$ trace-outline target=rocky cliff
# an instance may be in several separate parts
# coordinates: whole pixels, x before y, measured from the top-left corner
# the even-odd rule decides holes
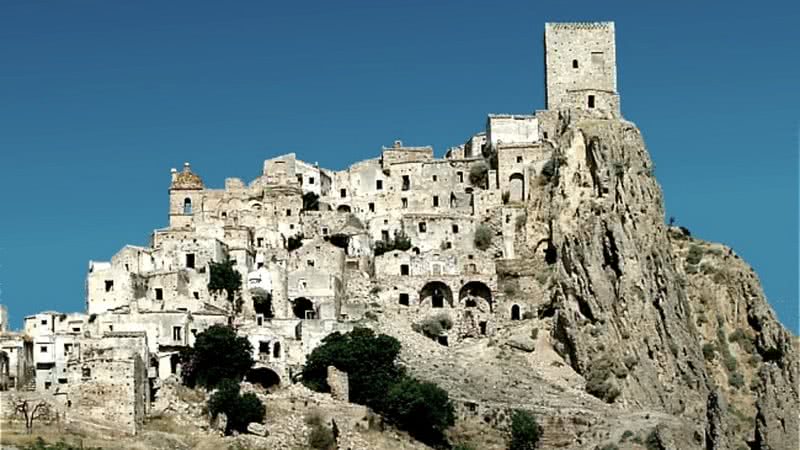
[[[798,444],[798,351],[795,339],[776,319],[753,272],[733,251],[721,245],[697,241],[683,228],[665,226],[662,194],[640,131],[634,124],[615,118],[562,113],[558,119],[559,134],[551,140],[555,155],[544,171],[531,177],[530,194],[516,247],[517,260],[504,262],[498,269],[502,291],[536,312],[520,322],[505,324],[491,342],[469,340],[447,350],[396,325],[389,312],[377,327],[399,337],[404,343],[404,361],[413,371],[446,387],[460,403],[466,417],[474,416],[471,428],[504,429],[507,410],[520,407],[533,410],[543,419],[545,447],[595,448],[604,445],[620,445],[626,448],[795,449]],[[485,449],[497,446],[487,430],[482,437]]]

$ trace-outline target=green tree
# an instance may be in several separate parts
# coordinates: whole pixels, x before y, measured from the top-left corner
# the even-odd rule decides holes
[[[533,415],[527,411],[517,410],[511,415],[511,440],[509,446],[509,450],[532,450],[536,448],[541,434],[541,429],[537,423]]]
[[[209,264],[210,275],[207,287],[209,291],[218,293],[224,291],[226,292],[228,301],[234,302],[242,286],[242,276],[234,267],[234,262],[227,258],[226,260],[218,263],[212,261]]]
[[[404,429],[421,441],[434,445],[446,442],[444,431],[454,424],[454,409],[447,392],[431,382],[422,382],[408,376],[402,376],[399,381],[393,384],[386,396],[386,413],[390,419],[396,422],[400,428]]]
[[[483,251],[487,250],[491,245],[493,237],[493,233],[491,229],[488,225],[484,224],[479,224],[475,230],[474,239],[474,244],[476,248]]]
[[[213,325],[197,335],[194,348],[185,349],[181,354],[183,383],[191,387],[198,385],[210,389],[215,388],[223,379],[241,380],[255,362],[252,355],[252,346],[247,338],[238,336],[231,327],[220,325]]]
[[[208,402],[208,411],[215,417],[220,413],[224,413],[227,417],[226,435],[234,431],[243,432],[247,430],[247,425],[252,422],[263,423],[265,416],[265,407],[255,394],[251,393],[240,395],[240,385],[238,381],[230,379],[224,379],[218,385],[218,389],[211,397]]]
[[[330,389],[327,383],[327,366],[333,366],[348,373],[350,389],[350,401],[380,410],[386,393],[391,385],[402,373],[402,369],[394,364],[400,350],[400,343],[394,338],[384,334],[376,335],[370,328],[357,328],[345,334],[336,332],[327,336],[318,347],[314,349],[307,359],[302,375],[304,384],[311,389],[327,393]]]
[[[310,191],[305,193],[302,197],[303,204],[302,211],[319,211],[319,195]]]
[[[469,176],[469,180],[471,185],[475,187],[483,188],[487,188],[489,166],[483,161],[479,161],[470,167]]]

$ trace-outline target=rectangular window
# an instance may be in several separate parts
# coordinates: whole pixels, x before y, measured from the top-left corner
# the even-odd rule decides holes
[[[187,253],[186,256],[186,267],[192,269],[196,268],[195,267],[195,255],[192,253]]]
[[[452,226],[452,230],[453,234],[458,234],[459,232],[459,226],[457,224],[453,224]]]
[[[259,315],[261,314],[257,315],[257,324],[258,326],[262,326],[263,324],[263,315]]]
[[[369,212],[375,212],[375,204],[371,202],[368,204]]]
[[[194,299],[199,300],[199,292],[197,291],[193,291],[193,295]]]
[[[594,108],[595,106],[595,96],[593,95],[589,95],[588,98],[588,107],[590,108]]]
[[[425,233],[427,229],[427,227],[425,222],[419,222],[418,227],[420,233]]]
[[[257,246],[259,247],[263,247],[263,238],[257,238]]]
[[[41,319],[41,324],[43,325],[47,325],[47,321],[48,320],[44,319],[42,321]]]
[[[459,183],[463,183],[464,181],[464,176],[463,172],[459,171],[458,173],[457,171],[458,181]]]
[[[433,207],[438,207],[439,205],[439,197],[437,196],[433,196]]]
[[[309,177],[308,182],[309,185],[314,185],[315,183],[315,178],[313,177]]]
[[[111,292],[113,289],[114,284],[113,280],[105,280],[105,292]]]
[[[347,194],[347,190],[345,189],[340,189],[340,197],[342,198],[346,198]]]
[[[523,157],[521,156],[517,156],[516,158],[516,162],[518,163],[522,163],[523,161]]]
[[[173,340],[176,341],[180,341],[182,338],[182,327],[178,326],[174,326],[172,330]]]
[[[405,293],[400,293],[399,296],[399,304],[401,305],[408,306],[409,304],[409,294]]]
[[[163,289],[161,288],[155,288],[155,299],[158,300],[163,300]]]
[[[438,177],[437,175],[433,175],[432,177],[432,181],[434,182],[438,181]]]
[[[410,266],[406,264],[402,264],[400,267],[400,269],[401,275],[406,276],[408,276],[410,272],[409,267]]]
[[[381,236],[383,241],[389,241],[389,231],[387,230],[381,230]]]
[[[410,189],[410,177],[407,175],[403,175],[402,178],[402,190],[405,191]]]
[[[72,330],[73,332],[78,333],[80,332],[80,328],[78,327],[73,327]]]
[[[602,66],[604,62],[603,52],[591,52],[591,61],[593,65],[598,66]]]
[[[270,346],[268,341],[259,341],[259,353],[264,354],[269,354],[270,352]]]
[[[328,233],[328,229],[327,227],[323,227],[322,229],[322,233],[323,235],[327,235]]]
[[[381,180],[376,180],[376,189],[378,190],[382,190],[383,188],[383,181]]]
[[[296,178],[299,184],[300,183],[302,186],[303,180],[302,176],[301,174],[297,174],[299,175],[296,175]]]
[[[290,210],[292,209],[287,209],[286,211],[286,215],[287,217],[291,216],[292,211]]]
[[[401,199],[402,203],[402,208],[408,208],[408,200],[407,198],[403,198]]]
[[[309,259],[308,261],[307,259],[307,266],[310,267],[314,267],[315,265],[315,261],[313,259]]]
[[[47,346],[40,346],[40,353],[47,353]]]

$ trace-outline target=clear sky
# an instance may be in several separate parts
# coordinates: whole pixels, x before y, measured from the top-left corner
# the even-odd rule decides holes
[[[667,213],[699,237],[727,243],[755,267],[781,320],[798,332],[798,152],[800,148],[800,8],[793,2],[680,1],[662,2],[410,0],[251,2],[73,0],[69,1],[2,0],[0,10],[0,302],[8,306],[14,326],[20,326],[23,316],[42,310],[83,311],[88,260],[107,260],[126,243],[147,244],[152,230],[166,225],[169,170],[189,160],[210,187],[222,187],[225,177],[256,178],[265,159],[289,151],[334,170],[376,154],[397,137],[412,145],[433,144],[438,155],[484,128],[487,113],[528,113],[544,107],[543,31],[545,21],[616,21],[619,91],[624,116],[641,126],[665,194]]]

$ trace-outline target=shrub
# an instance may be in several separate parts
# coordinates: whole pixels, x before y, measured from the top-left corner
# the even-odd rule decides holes
[[[307,387],[319,391],[329,390],[326,379],[328,366],[333,366],[348,373],[350,384],[350,401],[370,407],[425,443],[439,445],[444,442],[443,431],[454,422],[453,406],[446,391],[431,383],[421,382],[405,375],[404,370],[395,363],[400,350],[400,343],[395,338],[382,334],[376,336],[371,329],[357,328],[345,335],[338,332],[328,335],[317,348],[312,351],[302,372],[303,382]]]
[[[527,214],[521,214],[516,217],[515,222],[515,231],[519,231],[523,229],[527,221]]]
[[[299,233],[295,235],[288,238],[287,243],[287,251],[291,252],[298,249],[303,246],[303,242],[304,237],[303,233]]]
[[[616,386],[611,378],[613,371],[613,362],[610,358],[603,356],[593,361],[589,367],[586,377],[586,392],[609,403],[613,403],[616,398],[622,393]]]
[[[379,256],[385,253],[396,250],[405,251],[409,250],[412,247],[410,238],[401,229],[394,232],[394,238],[378,241],[375,243],[374,256]]]
[[[59,440],[57,443],[49,444],[40,437],[37,437],[35,441],[21,447],[22,450],[101,450],[101,447],[84,447],[82,443],[78,446],[73,445],[68,443],[63,440]]]
[[[751,354],[755,352],[755,345],[753,341],[753,337],[749,335],[741,328],[737,328],[734,332],[729,335],[728,338],[729,342],[734,342],[738,344],[740,348]]]
[[[634,436],[634,433],[630,430],[625,430],[622,435],[621,437],[621,441],[624,441]]]
[[[532,319],[536,317],[533,311],[525,311],[522,316],[522,319],[527,320],[528,320]]]
[[[739,372],[734,372],[729,374],[728,379],[730,385],[738,390],[744,386],[745,382],[743,375]]]
[[[415,330],[430,338],[435,339],[442,334],[443,331],[451,329],[453,325],[453,323],[449,316],[445,313],[440,313],[435,316],[426,318],[423,321],[416,325]]]
[[[716,348],[713,344],[709,343],[707,343],[703,345],[702,350],[704,357],[707,361],[712,361],[715,359],[716,355]]]
[[[402,376],[399,381],[394,384],[386,395],[386,412],[390,419],[421,441],[430,444],[437,444],[447,441],[444,437],[444,431],[453,424],[455,419],[454,408],[446,391],[432,383],[419,381],[409,376]]]
[[[468,443],[459,443],[452,447],[452,450],[477,450],[477,448],[472,445]]]
[[[734,372],[737,368],[738,364],[736,359],[733,355],[729,354],[727,354],[724,359],[724,363],[725,367],[728,372]]]
[[[215,387],[224,379],[240,381],[248,370],[253,366],[252,347],[247,338],[237,336],[235,332],[231,327],[220,325],[214,325],[196,335],[195,347],[184,349],[181,353],[183,383],[191,387],[198,385],[211,389]]]
[[[489,168],[487,164],[483,161],[479,161],[470,167],[469,178],[470,184],[475,187],[483,188],[487,188],[488,176],[488,172]]]
[[[323,419],[317,410],[310,415],[306,417],[306,423],[311,429],[308,439],[308,443],[311,448],[319,450],[336,450],[336,437],[333,431],[323,423]]]
[[[370,328],[357,328],[345,334],[335,332],[325,337],[319,346],[315,348],[309,356],[302,372],[303,384],[313,390],[324,392],[330,391],[326,381],[328,365],[348,373],[350,388],[350,398],[352,402],[369,406],[376,410],[380,410],[386,393],[391,385],[404,371],[394,363],[400,351],[400,343],[394,338],[384,334],[376,335]],[[369,364],[363,363],[369,360]]]
[[[536,448],[541,435],[541,429],[532,414],[526,411],[518,410],[511,415],[511,440],[509,446],[509,450],[532,450]]]
[[[247,430],[247,425],[252,422],[263,422],[265,415],[265,407],[255,394],[251,393],[240,395],[239,391],[240,389],[239,382],[235,380],[228,379],[220,381],[218,390],[211,396],[208,402],[208,410],[211,415],[215,417],[220,413],[226,414],[227,418],[227,426],[225,431],[227,435],[234,431],[243,432]]]
[[[474,240],[474,244],[476,248],[483,251],[487,250],[491,245],[493,237],[493,233],[491,229],[488,225],[484,224],[479,224],[475,231]]]
[[[234,262],[227,258],[226,260],[218,263],[211,261],[209,265],[210,274],[207,286],[209,292],[214,292],[218,293],[225,291],[229,301],[233,302],[240,290],[242,285],[242,276],[234,267]]]
[[[692,265],[697,265],[701,261],[703,254],[703,249],[699,245],[693,244],[690,247],[686,260],[686,263]]]

